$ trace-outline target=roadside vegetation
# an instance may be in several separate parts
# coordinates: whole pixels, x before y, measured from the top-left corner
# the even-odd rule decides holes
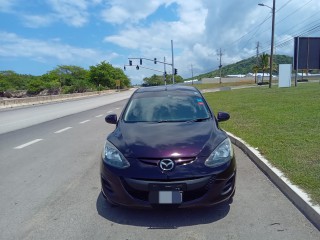
[[[291,181],[309,193],[314,203],[320,204],[320,134],[320,83],[301,83],[298,87],[284,88],[273,87],[272,89],[264,87],[250,88],[204,94],[209,104],[211,105],[214,112],[223,111],[229,112],[231,116],[230,120],[220,125],[223,129],[243,139],[252,146],[257,149],[276,167],[282,170]]]
[[[13,71],[0,71],[0,97],[19,97],[39,95],[52,95],[83,92],[110,89],[116,88],[116,81],[120,80],[120,88],[128,88],[131,84],[129,78],[124,73],[122,69],[113,67],[112,65],[104,61],[94,66],[90,66],[89,70],[77,66],[69,65],[63,65],[59,66],[45,74],[40,76],[37,76],[18,74]]]
[[[143,83],[142,85],[143,87],[152,86],[164,85],[165,84],[163,75],[153,75],[150,77],[146,77],[143,79]],[[183,83],[184,79],[179,75],[175,75],[175,83]],[[172,84],[172,75],[166,75],[166,83],[168,84]]]
[[[260,55],[260,58],[253,57],[246,59],[240,61],[236,63],[227,65],[226,66],[222,66],[221,71],[223,78],[227,75],[240,74],[246,74],[256,72],[265,72],[269,69],[268,68],[265,63],[265,59],[266,57],[268,61],[268,54],[264,54],[265,56]],[[274,70],[273,74],[278,74],[276,65],[277,66],[280,64],[291,64],[292,62],[292,57],[291,57],[284,55],[274,55],[274,65],[273,70]],[[208,78],[219,77],[220,75],[220,70],[218,69],[213,71],[193,77],[196,79]],[[184,79],[187,80],[191,80],[191,78],[189,79]]]
[[[253,82],[255,81],[241,81],[241,79],[240,78],[238,82],[221,83],[213,83],[197,84],[193,84],[193,86],[201,90],[207,89],[220,88],[227,87],[244,86],[255,86],[257,85]],[[190,85],[192,86],[191,83]]]

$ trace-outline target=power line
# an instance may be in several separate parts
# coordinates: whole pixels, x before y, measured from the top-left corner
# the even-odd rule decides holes
[[[245,34],[238,39],[234,41],[230,44],[228,45],[230,46],[234,45],[234,44],[242,39],[246,36],[250,34],[252,32],[256,30],[256,29],[259,30],[260,26],[266,22],[267,20],[271,18],[271,16],[267,16],[263,21],[250,31]]]
[[[276,12],[277,13],[278,11],[282,11],[280,10],[282,9],[292,1],[293,0],[289,0],[279,8]]]
[[[306,3],[301,7],[300,7],[285,17],[277,22],[277,24],[281,23],[282,22],[287,19],[287,18],[291,16],[302,9],[314,0],[310,0],[310,1]]]
[[[295,10],[285,17],[276,23],[277,25],[285,20],[297,12],[302,9],[314,0],[310,0],[310,1],[301,6],[300,6]],[[264,28],[259,34],[257,30],[248,40],[244,46],[243,44],[243,48],[245,48],[253,38],[258,36],[263,32],[269,29],[270,28]],[[292,0],[289,0],[279,8],[276,12],[278,12],[288,5]],[[271,16],[268,16],[263,23],[267,20],[271,18]],[[261,30],[260,28],[259,30]],[[270,47],[270,44],[269,45]]]
[[[320,31],[320,24],[318,19],[311,21],[315,16],[319,16],[318,11],[310,16],[308,16],[301,21],[297,24],[281,33],[281,35],[286,35],[284,34],[290,35],[289,37],[285,38],[280,41],[276,42],[274,46],[277,48],[282,48],[287,46],[293,43],[294,38],[292,36],[302,36],[314,34]],[[232,45],[239,44],[239,48],[242,44],[243,48],[244,48],[254,39],[261,35],[266,29],[260,28],[266,21],[272,17],[269,14],[264,20],[251,30],[236,40],[231,43],[228,47],[231,47]],[[302,4],[287,15],[278,21],[277,22],[278,25],[281,25],[291,17],[296,14],[301,10],[302,10],[314,0],[310,0],[303,4]],[[265,52],[270,49],[270,42],[260,43],[260,41],[257,45],[257,52],[261,49],[260,53],[261,52]],[[277,9],[277,13],[282,10],[286,8],[293,0],[287,0],[282,6]],[[257,54],[250,56],[250,58],[258,55]],[[241,44],[239,43],[243,42],[247,38],[246,42]],[[265,47],[261,48],[262,44]]]
[[[271,18],[271,15],[268,16],[256,27],[257,29],[252,35],[246,42],[246,44],[242,47],[244,48],[248,45],[251,40],[255,37],[259,30],[262,30],[259,27],[263,25],[267,20]],[[278,12],[291,2],[293,0],[289,0],[279,8],[276,12],[276,13]],[[239,39],[237,40],[241,40],[240,39],[248,34],[253,31],[253,30],[247,33],[247,34],[243,36]]]

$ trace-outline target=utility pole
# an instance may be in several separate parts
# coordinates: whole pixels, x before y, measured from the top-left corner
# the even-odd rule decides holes
[[[166,59],[164,56],[164,71],[163,76],[164,74],[164,80],[166,86]]]
[[[275,23],[275,0],[273,0],[272,13],[272,27],[271,42],[271,46],[270,63],[270,71],[269,84],[269,88],[271,88],[272,84],[272,80],[273,64],[273,57],[274,43],[274,39]]]
[[[193,64],[191,64],[191,68],[192,80],[192,86],[193,84]]]
[[[256,50],[256,65],[259,66],[259,51],[260,43],[258,40]]]
[[[255,77],[255,83],[257,83],[257,71],[259,67],[259,51],[260,43],[258,40],[256,50],[256,62]]]
[[[220,64],[219,67],[220,73],[220,77],[219,82],[221,85],[221,78],[222,64],[222,54],[223,56],[222,52],[221,47],[218,53],[218,54],[220,61],[219,59]]]
[[[264,6],[270,8],[272,11],[272,26],[271,41],[270,58],[269,65],[270,63],[269,69],[270,67],[269,82],[269,87],[270,89],[272,85],[272,81],[273,63],[273,58],[274,44],[274,40],[275,22],[275,8],[276,2],[277,1],[273,0],[273,4],[272,7],[269,6],[262,3],[257,4],[260,6]]]

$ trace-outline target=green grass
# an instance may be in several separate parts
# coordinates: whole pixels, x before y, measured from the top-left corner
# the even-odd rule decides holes
[[[234,86],[251,85],[257,85],[253,82],[255,81],[240,81],[238,82],[222,83],[212,83],[198,84],[194,84],[193,86],[201,90],[203,89],[218,88],[223,87]]]
[[[220,124],[221,127],[246,141],[252,146],[256,148],[276,167],[283,171],[288,178],[294,183],[309,193],[314,203],[320,204],[320,83],[307,83],[305,84],[299,84],[298,87],[284,88],[279,88],[275,86],[270,89],[266,87],[261,87],[211,93],[206,93],[205,96],[212,109],[216,113],[219,111],[226,111],[230,113],[231,117],[229,121]]]

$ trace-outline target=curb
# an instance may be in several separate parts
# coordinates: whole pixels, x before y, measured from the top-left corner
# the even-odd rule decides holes
[[[295,185],[292,184],[284,175],[281,171],[274,167],[255,149],[247,144],[246,142],[239,138],[228,132],[227,133],[230,138],[232,143],[241,149],[258,167],[277,187],[309,220],[319,231],[320,229],[320,206],[312,204],[309,196],[305,192]]]

